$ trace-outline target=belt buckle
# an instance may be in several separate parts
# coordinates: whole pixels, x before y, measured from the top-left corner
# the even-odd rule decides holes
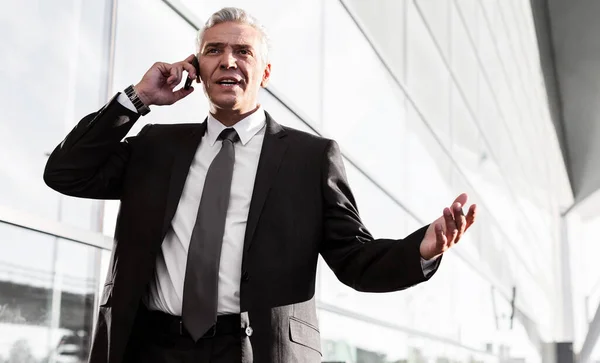
[[[216,333],[217,329],[216,328],[217,324],[215,323],[202,337],[202,339],[206,339],[213,338],[216,336]]]

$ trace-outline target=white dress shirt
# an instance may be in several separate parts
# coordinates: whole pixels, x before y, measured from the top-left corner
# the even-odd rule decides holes
[[[157,257],[154,279],[150,282],[148,294],[144,299],[145,305],[151,310],[157,310],[178,316],[182,314],[182,301],[188,249],[199,206],[208,167],[221,148],[221,141],[216,141],[219,135],[226,127],[209,113],[206,132],[203,137],[190,167],[182,194],[170,228],[167,233]],[[245,232],[251,199],[261,150],[265,134],[266,116],[261,106],[257,111],[237,123],[233,126],[241,140],[234,144],[235,158],[229,206],[227,212],[219,270],[217,314],[240,313],[240,293],[241,267]],[[426,261],[421,258],[421,264],[426,277],[433,271],[437,259]],[[126,95],[120,94],[117,99],[119,103],[135,112],[135,107]]]

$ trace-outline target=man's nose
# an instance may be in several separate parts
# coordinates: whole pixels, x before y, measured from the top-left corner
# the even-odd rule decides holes
[[[224,52],[221,61],[220,68],[224,69],[237,68],[237,65],[236,60],[234,56],[231,52]]]

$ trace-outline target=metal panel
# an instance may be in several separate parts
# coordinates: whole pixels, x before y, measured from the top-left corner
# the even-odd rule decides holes
[[[71,241],[106,250],[111,250],[113,242],[112,238],[96,233],[73,227],[69,227],[56,221],[49,220],[16,210],[9,208],[0,206],[0,223],[4,223],[54,236]]]

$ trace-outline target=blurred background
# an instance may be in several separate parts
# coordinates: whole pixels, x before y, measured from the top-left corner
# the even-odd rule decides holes
[[[263,105],[279,123],[338,140],[342,149],[348,174],[363,220],[376,237],[400,238],[433,219],[461,192],[467,192],[479,208],[478,221],[460,243],[446,255],[439,272],[429,282],[403,292],[388,294],[360,294],[341,284],[320,260],[317,294],[324,361],[353,363],[542,362],[600,361],[600,350],[594,349],[600,330],[600,267],[597,261],[600,224],[600,141],[599,105],[600,1],[523,0],[93,0],[18,1],[0,0],[0,116],[0,363],[85,362],[88,352],[98,299],[109,261],[118,202],[91,201],[62,196],[46,187],[41,177],[48,155],[81,117],[100,108],[116,93],[137,82],[155,61],[178,62],[195,51],[195,34],[210,14],[225,6],[239,6],[251,12],[269,29],[272,43],[272,82],[260,97]],[[202,122],[208,112],[206,99],[197,85],[195,94],[170,107],[156,107],[136,124],[130,134],[135,134],[147,123]]]

